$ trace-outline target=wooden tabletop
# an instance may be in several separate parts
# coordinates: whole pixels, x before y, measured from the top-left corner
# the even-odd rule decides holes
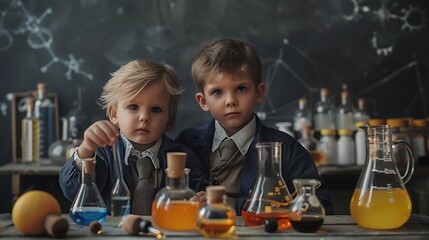
[[[429,217],[424,215],[413,214],[406,224],[400,228],[392,230],[372,230],[363,228],[357,225],[349,215],[336,215],[326,216],[323,226],[316,233],[300,233],[290,229],[274,233],[265,233],[261,227],[248,227],[243,224],[240,217],[237,219],[236,228],[233,234],[237,239],[260,239],[264,238],[275,239],[342,239],[346,238],[361,239],[425,239],[429,239]],[[68,220],[70,224],[70,228],[65,239],[141,239],[143,236],[129,236],[119,228],[114,228],[110,225],[108,217],[102,224],[103,230],[101,235],[95,235],[90,232],[88,228],[77,225],[66,215],[64,215]],[[12,224],[10,214],[0,214],[0,238],[19,239],[34,239],[34,237],[23,236]],[[189,231],[187,232],[165,232],[167,239],[206,239],[198,231]],[[151,236],[146,236],[145,239],[156,238]]]

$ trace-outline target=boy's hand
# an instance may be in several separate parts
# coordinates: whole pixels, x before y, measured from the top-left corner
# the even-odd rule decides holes
[[[101,120],[94,123],[85,130],[84,135],[84,139],[78,150],[78,155],[81,159],[93,157],[97,148],[100,147],[110,146],[114,144],[120,134],[120,132],[116,125],[111,122],[107,120]]]
[[[197,194],[193,196],[190,200],[190,201],[199,202],[201,203],[199,204],[202,204],[206,203],[207,200],[206,193],[205,191],[201,191],[197,193],[195,193]]]

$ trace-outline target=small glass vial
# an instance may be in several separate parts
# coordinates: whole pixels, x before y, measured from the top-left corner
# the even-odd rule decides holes
[[[74,222],[80,225],[88,225],[94,221],[103,222],[107,215],[107,208],[95,183],[95,159],[83,159],[82,162],[82,175],[81,184],[77,194],[72,204],[69,215]]]
[[[370,118],[367,107],[366,106],[366,102],[364,98],[359,98],[358,101],[358,107],[355,112],[354,115],[354,119],[355,123],[360,122],[362,122],[367,123]]]
[[[315,104],[314,109],[314,128],[316,131],[320,131],[322,129],[330,129],[335,130],[335,111],[334,107],[328,100],[328,96],[329,92],[327,88],[321,88],[320,91],[321,100]]]
[[[335,130],[327,129],[322,129],[320,133],[321,137],[319,143],[319,149],[324,152],[325,160],[322,164],[337,164],[337,142],[335,138],[336,132]]]
[[[358,122],[354,125],[356,126],[355,141],[356,161],[356,165],[362,166],[365,164],[366,158],[366,147],[367,149],[366,142],[365,130],[363,129],[366,126],[364,122]]]
[[[325,210],[323,206],[320,202],[316,195],[315,190],[320,184],[319,180],[311,179],[294,179],[293,181],[297,194],[295,198],[292,203],[290,213],[290,222],[292,226],[296,231],[301,232],[314,232],[320,229],[324,221],[325,214]]]
[[[57,133],[56,114],[55,105],[47,96],[46,83],[37,83],[37,96],[35,100],[35,117],[39,119],[40,123],[39,133],[40,151],[40,156],[44,158],[48,158],[48,151],[51,144],[57,140]]]
[[[312,123],[311,118],[311,112],[307,105],[307,101],[308,102],[306,98],[300,98],[299,101],[299,108],[295,111],[294,118],[294,126],[293,130],[298,133],[300,133],[301,132],[304,125],[307,125]]]
[[[190,171],[189,169],[185,168],[185,165],[187,154],[182,152],[168,152],[167,155],[166,183],[166,187],[160,190],[156,195],[153,202],[151,212],[154,223],[161,228],[165,230],[176,231],[185,231],[194,230],[196,227],[196,213],[199,207],[199,202],[190,201],[195,194],[193,190],[188,187],[188,175]]]
[[[221,238],[225,238],[229,237],[235,228],[235,222],[236,214],[234,209],[225,203],[225,186],[210,186],[206,188],[207,196],[207,203],[199,208],[196,221],[197,223],[197,227],[202,234],[206,237],[212,238],[214,237]]]
[[[338,164],[341,165],[353,165],[356,163],[355,158],[355,145],[354,141],[352,137],[353,131],[351,130],[345,129],[341,129],[338,131],[339,137],[339,138],[337,142],[338,152],[337,156],[338,158]]]
[[[427,140],[426,131],[426,121],[423,119],[414,119],[413,122],[413,137],[412,141],[413,145],[413,154],[414,152],[416,158],[419,165],[427,165],[429,164],[429,160],[428,149],[426,144]]]
[[[355,129],[354,122],[354,108],[352,104],[349,99],[349,92],[344,90],[341,94],[341,103],[338,107],[336,113],[336,123],[337,129],[342,129],[353,130]]]
[[[40,141],[39,134],[39,119],[33,116],[33,112],[34,98],[26,98],[26,111],[27,109],[26,115],[22,120],[22,137],[21,141],[22,153],[22,162],[27,163],[38,162],[40,158],[39,155],[39,139]]]

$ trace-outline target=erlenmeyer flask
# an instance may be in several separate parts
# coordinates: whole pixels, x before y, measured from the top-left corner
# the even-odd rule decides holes
[[[392,129],[387,125],[382,125],[378,126],[370,126],[360,127],[365,130],[366,138],[366,161],[355,189],[350,204],[350,213],[354,220],[362,227],[373,229],[393,229],[402,226],[409,218],[412,210],[411,201],[404,184],[410,180],[414,170],[414,157],[408,144],[404,141],[392,141]],[[394,161],[392,147],[399,144],[405,144],[409,156],[406,171],[403,176],[401,176]]]
[[[107,213],[106,206],[95,183],[95,158],[90,160],[82,160],[82,178],[80,187],[71,207],[70,212],[70,216],[74,222],[80,225],[89,225],[92,221],[96,221],[101,222],[105,220]]]
[[[290,228],[289,213],[290,213],[289,208],[292,202],[291,197],[281,173],[281,155],[282,146],[281,142],[263,142],[261,143],[257,143],[259,170],[258,177],[251,190],[244,205],[241,213],[243,219],[248,226],[261,225],[268,219],[277,219],[279,228]]]
[[[116,182],[112,190],[111,195],[111,206],[112,226],[117,227],[121,227],[124,219],[130,212],[130,205],[131,195],[123,177],[122,166],[119,150],[119,142],[117,141],[112,147],[114,159],[115,166],[115,170],[117,178]]]

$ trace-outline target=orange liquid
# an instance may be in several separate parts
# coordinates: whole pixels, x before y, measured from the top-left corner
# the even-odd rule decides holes
[[[407,191],[403,189],[377,190],[361,192],[359,188],[355,190],[350,203],[350,213],[354,220],[362,227],[373,229],[393,229],[402,226],[409,218],[412,210],[411,201]]]
[[[291,228],[291,226],[289,216],[289,212],[284,211],[278,212],[273,212],[269,213],[265,212],[257,214],[251,213],[242,210],[241,214],[243,219],[247,226],[250,226],[263,225],[267,219],[277,219],[278,227],[279,230],[283,229],[287,229]]]
[[[221,220],[204,220],[200,222],[197,223],[198,227],[203,235],[207,237],[226,237],[230,235],[234,230],[235,229],[234,220],[232,219],[223,219]]]
[[[199,207],[199,203],[188,201],[171,201],[167,204],[164,202],[158,205],[154,202],[152,205],[152,217],[155,224],[161,228],[165,230],[179,231],[194,230],[196,227],[196,213]]]
[[[316,165],[319,165],[324,163],[325,161],[325,156],[323,152],[321,151],[310,151],[310,155],[311,155]]]

